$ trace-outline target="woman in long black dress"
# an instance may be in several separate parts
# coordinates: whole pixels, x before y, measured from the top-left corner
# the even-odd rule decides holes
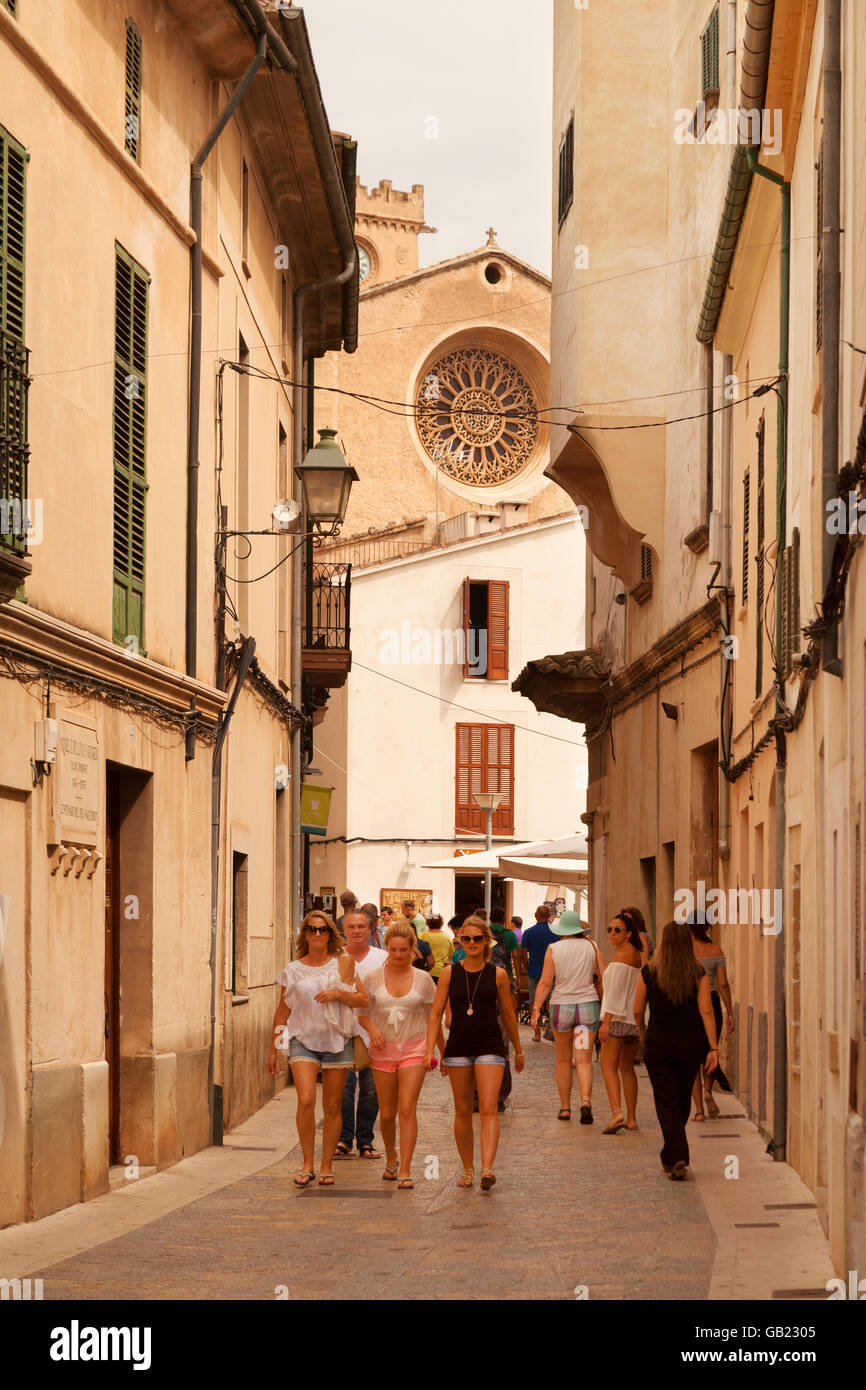
[[[463,1168],[458,1187],[472,1187],[474,1175],[473,1093],[477,1089],[481,1127],[482,1190],[488,1191],[496,1181],[493,1169],[500,1133],[497,1104],[505,1067],[504,1049],[497,1010],[515,1051],[515,1070],[523,1071],[524,1059],[507,972],[490,961],[494,938],[487,923],[474,915],[465,921],[459,933],[466,960],[445,966],[441,974],[428,1025],[426,1067],[432,1063],[434,1047],[446,1006],[450,1006],[451,1023],[441,1069],[451,1082],[455,1110],[454,1133]]]
[[[693,1081],[701,1063],[708,1073],[718,1066],[718,1041],[710,994],[709,979],[694,954],[690,927],[672,920],[664,928],[661,944],[651,962],[643,967],[635,989],[633,1009],[635,1020],[643,1036],[646,1005],[651,1011],[645,1038],[645,1062],[652,1086],[655,1108],[665,1141],[660,1154],[662,1166],[673,1182],[686,1179],[689,1162],[689,1148],[686,1133]]]

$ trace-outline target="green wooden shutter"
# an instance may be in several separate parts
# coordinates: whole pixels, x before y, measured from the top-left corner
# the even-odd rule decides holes
[[[815,259],[816,275],[816,301],[815,330],[816,352],[821,352],[823,345],[823,250],[824,220],[824,141],[822,136],[819,146],[819,153],[816,168],[817,172],[816,189],[816,255]]]
[[[2,2],[10,13],[11,15],[16,16],[17,10],[17,0],[2,0]]]
[[[743,537],[742,560],[742,607],[746,606],[748,602],[749,582],[749,540],[750,518],[750,472],[747,468],[743,480]]]
[[[756,698],[761,697],[763,684],[764,614],[765,579],[764,571],[765,481],[765,462],[764,458],[765,420],[762,414],[756,436],[758,444],[757,467],[757,533],[756,556],[757,573],[756,596]]]
[[[128,19],[126,23],[126,64],[125,87],[125,149],[138,163],[139,155],[141,108],[141,71],[142,49],[141,39],[138,29],[132,20]]]
[[[4,504],[6,533],[0,539],[6,548],[25,553],[27,523],[23,515],[23,505],[27,496],[28,446],[27,402],[29,382],[27,350],[24,343],[25,293],[25,189],[27,156],[25,150],[0,127],[0,499]]]
[[[701,35],[701,61],[702,91],[704,96],[719,90],[719,6],[716,5]]]
[[[114,397],[114,539],[113,640],[127,644],[129,638],[135,638],[140,651],[144,646],[146,441],[148,275],[120,247],[116,247],[116,308]]]

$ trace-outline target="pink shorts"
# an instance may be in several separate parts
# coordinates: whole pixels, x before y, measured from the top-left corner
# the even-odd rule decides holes
[[[371,1063],[374,1070],[393,1073],[405,1067],[423,1067],[426,1051],[426,1036],[419,1039],[412,1039],[405,1043],[386,1042],[382,1049],[370,1051]]]

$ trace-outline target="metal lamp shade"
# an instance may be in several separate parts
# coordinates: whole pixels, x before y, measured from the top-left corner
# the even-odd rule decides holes
[[[321,429],[319,442],[307,454],[303,463],[294,469],[302,484],[304,505],[308,525],[323,530],[332,530],[342,524],[346,514],[352,485],[358,478],[356,471],[347,461],[336,441],[336,431],[332,429]]]

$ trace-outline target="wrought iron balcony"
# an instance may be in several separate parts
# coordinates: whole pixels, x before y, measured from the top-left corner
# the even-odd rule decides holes
[[[312,689],[336,688],[344,685],[351,667],[350,627],[351,563],[316,563],[305,569],[305,598],[306,606],[302,670]]]
[[[29,450],[28,435],[29,351],[18,339],[0,329],[0,603],[12,598],[33,567],[26,557],[27,510]]]

